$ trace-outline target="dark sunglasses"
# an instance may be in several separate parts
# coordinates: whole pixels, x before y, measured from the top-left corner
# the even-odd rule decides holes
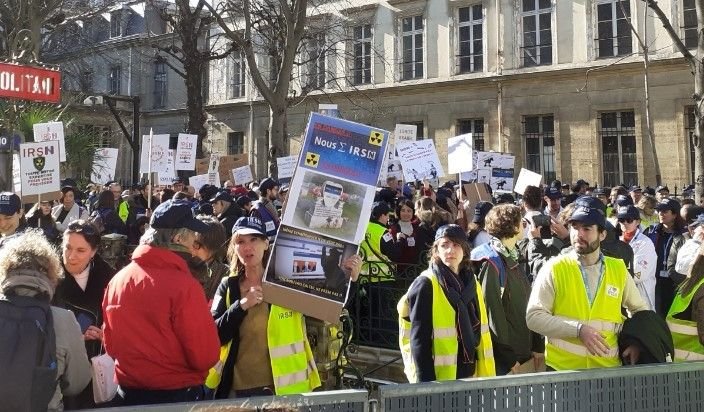
[[[82,233],[89,236],[94,235],[98,233],[94,225],[87,223],[81,223],[76,221],[68,225],[67,231],[73,233]]]
[[[624,222],[629,224],[633,222],[635,220],[632,218],[629,218],[625,219],[618,219],[619,224],[620,223],[624,223]]]

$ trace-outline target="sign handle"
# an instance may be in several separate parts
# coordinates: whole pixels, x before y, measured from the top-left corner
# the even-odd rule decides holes
[[[149,143],[148,166],[148,200],[147,198],[148,205],[148,209],[152,210],[151,209],[152,197],[152,186],[153,182],[152,173],[152,160],[153,138],[153,128],[150,128]]]

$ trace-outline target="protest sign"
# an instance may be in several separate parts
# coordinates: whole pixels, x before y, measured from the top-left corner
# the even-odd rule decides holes
[[[189,179],[189,186],[191,186],[194,188],[195,192],[197,192],[206,184],[208,184],[208,175],[206,174],[201,174],[203,175],[199,175],[191,176]]]
[[[103,184],[114,180],[117,162],[118,153],[118,149],[114,148],[102,148],[96,150],[94,157],[91,175],[91,182]]]
[[[516,184],[513,190],[518,194],[523,195],[525,190],[527,186],[533,186],[540,187],[542,180],[542,174],[536,173],[524,168],[521,168]]]
[[[448,173],[452,174],[456,174],[473,170],[474,166],[473,161],[473,138],[471,133],[449,138],[448,141]]]
[[[396,142],[405,141],[415,141],[417,138],[417,125],[395,124],[394,136]]]
[[[157,172],[158,180],[158,184],[164,186],[168,186],[172,185],[176,174],[174,166],[175,164],[175,150],[167,150],[166,162],[164,166],[162,171]]]
[[[474,151],[472,158],[474,169],[470,171],[461,173],[461,181],[471,181],[489,184],[494,191],[509,191],[513,190],[514,184],[514,168],[515,156],[511,154],[495,152]]]
[[[301,156],[290,186],[289,200],[269,260],[263,285],[265,299],[270,303],[278,304],[333,323],[337,323],[349,288],[349,280],[341,268],[345,259],[354,255],[364,236],[374,197],[375,187],[386,152],[389,136],[387,131],[360,124],[312,113],[307,127]]]
[[[16,194],[21,196],[21,181],[20,162],[19,153],[13,153],[12,158],[13,164],[12,162],[12,167],[13,183],[14,191]]]
[[[38,123],[33,125],[34,139],[35,142],[53,141],[59,141],[59,148],[60,162],[65,162],[66,160],[65,138],[64,133],[64,126],[63,122],[50,122],[46,123]]]
[[[404,179],[407,181],[418,181],[426,179],[433,180],[444,176],[442,165],[438,157],[433,141],[429,139],[424,140],[396,142],[396,150],[402,165]]]
[[[198,141],[198,135],[180,133],[178,136],[175,161],[175,170],[194,170],[195,168],[196,153]]]
[[[474,213],[474,208],[478,202],[483,201],[492,202],[492,197],[489,193],[486,185],[479,183],[472,183],[468,184],[463,185],[466,197],[466,205],[465,209],[469,214],[466,218],[471,219],[472,217],[471,213]]]
[[[163,173],[167,172],[169,159],[168,157],[169,143],[170,138],[168,134],[156,134],[152,136],[151,148],[151,173]],[[140,160],[140,174],[149,173],[149,165],[150,159],[149,155],[150,141],[150,135],[144,135],[142,139],[141,155]]]
[[[291,178],[293,176],[298,159],[298,155],[290,155],[292,156],[281,157],[277,158],[277,162],[278,176],[279,180],[287,178]]]
[[[323,115],[336,118],[340,118],[340,116],[337,104],[319,104],[318,112]]]
[[[234,181],[236,185],[243,185],[250,182],[254,181],[250,165],[245,166],[239,167],[232,170],[232,174]]]
[[[218,175],[217,182],[223,182],[232,178],[231,171],[236,168],[247,165],[249,164],[248,155],[246,154],[235,155],[219,156],[217,166]],[[207,174],[212,166],[211,158],[202,158],[196,160],[196,174]]]
[[[20,174],[21,188],[23,196],[32,195],[38,195],[60,190],[60,172],[59,168],[60,162],[60,145],[59,141],[54,140],[44,141],[45,142],[25,143],[20,145]]]

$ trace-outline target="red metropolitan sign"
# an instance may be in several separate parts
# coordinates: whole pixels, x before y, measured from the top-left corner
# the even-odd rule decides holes
[[[0,98],[11,98],[35,101],[58,103],[60,98],[61,75],[59,71],[35,67],[18,65],[14,64],[0,63]]]

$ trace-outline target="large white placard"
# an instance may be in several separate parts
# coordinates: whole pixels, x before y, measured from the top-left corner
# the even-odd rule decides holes
[[[95,183],[104,183],[112,181],[115,179],[115,175],[118,153],[118,148],[102,148],[96,150],[91,174],[91,181]]]
[[[253,177],[250,165],[248,165],[232,169],[232,173],[234,181],[236,185],[243,185],[250,182],[254,180]]]
[[[169,186],[173,184],[173,181],[176,176],[174,165],[175,161],[175,150],[167,150],[167,154],[166,161],[165,165],[162,171],[157,172],[159,185],[165,186]]]
[[[278,174],[279,179],[290,178],[293,176],[298,158],[298,155],[290,155],[292,156],[281,157],[277,158],[277,162]]]
[[[14,153],[12,157],[13,161],[12,167],[13,181],[14,191],[17,195],[21,196],[21,182],[20,161],[19,154]]]
[[[60,188],[60,156],[59,141],[52,140],[41,142],[20,144],[20,169],[21,187],[23,196],[43,194],[58,191]]]
[[[33,125],[34,139],[35,142],[53,141],[59,141],[59,153],[61,162],[65,162],[66,160],[65,140],[64,131],[64,126],[63,122],[50,122],[46,123],[38,123]]]
[[[176,152],[175,166],[175,170],[195,170],[195,164],[198,140],[198,136],[191,134],[184,134],[182,133],[178,135],[178,140]]]
[[[473,138],[471,133],[449,138],[448,141],[448,173],[452,174],[456,174],[473,170]]]
[[[417,181],[425,179],[436,179],[444,176],[444,172],[435,147],[433,141],[429,139],[424,140],[396,142],[396,151],[402,165],[404,179],[407,181]]]
[[[529,170],[522,167],[519,173],[518,178],[514,187],[514,192],[523,195],[524,192],[527,186],[533,186],[540,187],[542,180],[542,175]]]
[[[189,186],[193,187],[196,193],[206,184],[208,184],[208,174],[200,174],[202,175],[197,175],[189,177]]]
[[[168,161],[169,140],[170,138],[168,134],[159,134],[154,136],[153,134],[151,160],[151,172],[163,173],[168,172]],[[144,174],[149,172],[149,156],[148,156],[150,144],[150,135],[144,135],[142,141],[142,147],[140,161],[140,173]]]

